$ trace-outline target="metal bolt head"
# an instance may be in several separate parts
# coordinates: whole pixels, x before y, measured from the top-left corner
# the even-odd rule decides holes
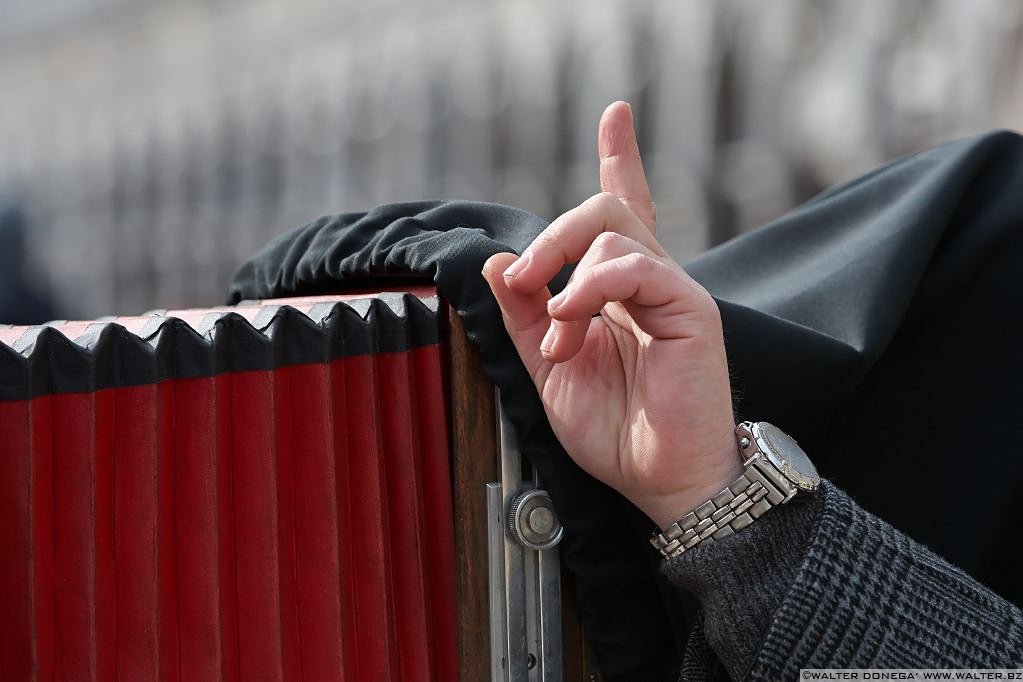
[[[543,507],[539,507],[534,509],[530,512],[528,520],[530,527],[535,533],[546,534],[550,532],[554,525],[554,516],[550,509]]]
[[[530,488],[522,491],[512,498],[508,508],[507,521],[508,530],[511,536],[527,549],[542,550],[552,547],[560,541],[563,534],[563,529],[553,508],[549,494],[542,489]]]
[[[750,442],[749,438],[745,437],[742,437],[740,440],[740,447],[744,449],[750,446]]]

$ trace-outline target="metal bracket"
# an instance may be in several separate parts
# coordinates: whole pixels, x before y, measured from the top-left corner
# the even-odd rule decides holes
[[[547,493],[542,489],[534,470],[532,481],[523,481],[522,459],[511,424],[501,410],[498,399],[501,482],[487,483],[491,668],[491,681],[496,682],[558,682],[562,681],[560,561],[558,548],[563,532]]]

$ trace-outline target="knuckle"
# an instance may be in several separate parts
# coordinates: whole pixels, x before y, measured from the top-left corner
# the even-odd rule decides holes
[[[598,286],[603,278],[600,269],[590,269],[584,273],[575,281],[566,288],[571,290],[571,295],[577,295],[588,292],[596,286]]]
[[[638,276],[646,275],[654,271],[658,265],[658,261],[644,254],[637,252],[633,252],[623,257],[623,265],[625,269]]]
[[[593,242],[593,246],[598,252],[605,253],[620,250],[627,240],[625,237],[615,232],[607,232],[606,231],[597,235]]]
[[[708,320],[715,320],[720,326],[720,311],[716,301],[710,293],[703,287],[694,281],[695,289],[693,299],[700,312],[704,314]]]
[[[592,197],[588,202],[591,202],[596,209],[602,212],[610,211],[616,209],[620,202],[616,195],[610,192],[600,192]]]
[[[682,279],[692,290],[696,298],[706,304],[708,303],[716,307],[716,303],[708,290],[693,278],[680,267],[678,269],[679,275]]]
[[[572,288],[572,294],[582,300],[588,300],[594,297],[600,295],[610,281],[614,279],[613,275],[607,268],[598,268],[586,272]]]
[[[549,228],[539,234],[534,240],[530,248],[534,248],[538,246],[545,246],[553,244],[557,242],[557,230]]]
[[[554,229],[548,229],[540,233],[534,240],[528,250],[535,255],[539,253],[543,254],[555,249],[561,249],[561,241],[562,235],[560,230],[556,228]]]
[[[703,307],[709,312],[718,313],[718,309],[716,301],[708,291],[702,287],[699,287],[697,297]]]

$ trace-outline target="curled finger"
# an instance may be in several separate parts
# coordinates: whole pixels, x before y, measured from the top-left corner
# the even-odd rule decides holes
[[[612,194],[602,193],[592,197],[579,206],[565,213],[548,226],[504,273],[510,287],[521,292],[537,291],[544,287],[565,265],[579,261],[599,235],[606,232],[614,232],[630,238],[643,245],[650,252],[663,257],[666,253],[640,219]]]
[[[695,323],[716,314],[716,306],[706,291],[690,278],[676,265],[642,253],[632,253],[595,264],[575,279],[559,294],[548,301],[548,314],[556,321],[575,321],[589,318],[598,313],[609,303],[621,302],[640,329],[656,338],[685,338],[693,333]]]

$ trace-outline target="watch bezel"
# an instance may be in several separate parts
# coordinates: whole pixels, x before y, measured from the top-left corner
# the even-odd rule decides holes
[[[802,449],[794,439],[776,426],[767,422],[753,422],[750,428],[756,448],[785,478],[802,490],[812,492],[819,487],[821,479],[809,457],[803,454],[813,471],[808,472],[802,471],[796,468],[791,461],[779,452],[779,448],[772,442],[770,436],[764,429],[765,425],[771,427],[790,440],[803,453]]]

